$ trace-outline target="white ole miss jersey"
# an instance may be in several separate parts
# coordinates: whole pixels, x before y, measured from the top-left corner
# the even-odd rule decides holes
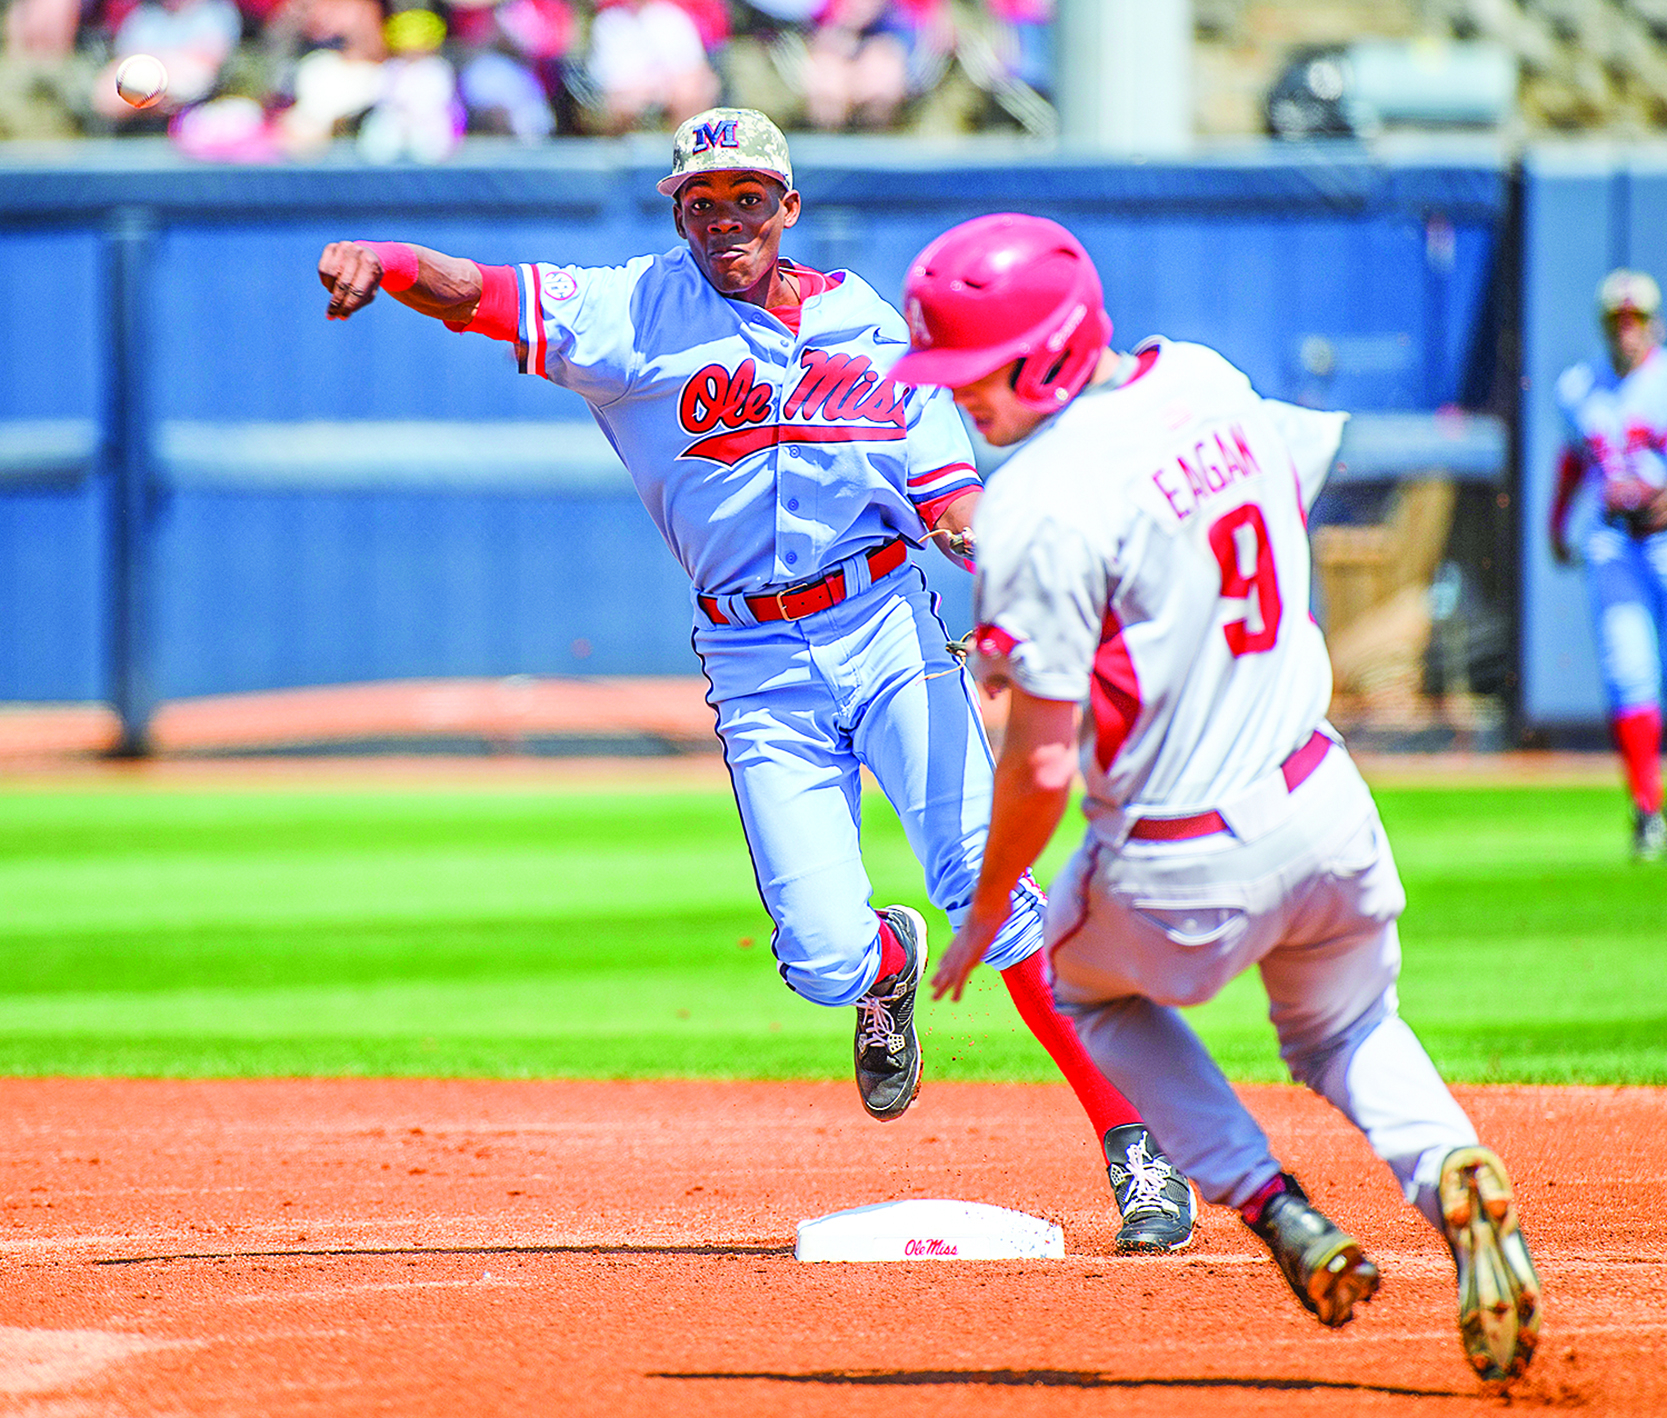
[[[1142,348],[1133,379],[1089,388],[1040,430],[992,477],[975,517],[980,563],[975,582],[976,672],[987,685],[1015,684],[1036,697],[1084,705],[1081,753],[1089,817],[1179,816],[1218,809],[1264,779],[1315,732],[1327,710],[1333,682],[1324,640],[1309,611],[1311,565],[1305,515],[1332,464],[1345,417],[1262,400],[1239,370],[1203,346],[1155,340]]]
[[[603,269],[528,263],[517,267],[527,371],[580,393],[626,467],[646,508],[698,591],[719,597],[812,579],[853,555],[902,534],[918,544],[944,505],[979,482],[968,437],[946,391],[898,387],[883,374],[909,346],[903,317],[849,271],[815,276],[806,284],[819,289],[798,308],[796,332],[774,312],[718,294],[684,247]]]
[[[1581,459],[1583,480],[1595,491],[1604,507],[1620,512],[1635,509],[1667,484],[1667,463],[1662,455],[1667,447],[1667,356],[1658,346],[1627,376],[1618,376],[1609,364],[1580,363],[1564,371],[1556,384],[1556,395],[1571,444]]]

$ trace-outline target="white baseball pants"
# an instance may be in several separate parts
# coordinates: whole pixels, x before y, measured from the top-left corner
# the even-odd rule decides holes
[[[697,627],[693,644],[701,659],[762,900],[773,921],[772,947],[785,983],[810,1000],[828,1006],[853,1005],[873,983],[880,964],[880,943],[860,848],[860,769],[867,766],[899,816],[912,850],[924,867],[928,897],[958,926],[970,902],[982,862],[993,788],[993,764],[969,677],[946,648],[948,636],[920,570],[910,564],[872,585],[848,562],[847,576],[865,588],[833,607],[798,621]],[[1014,910],[986,957],[998,971],[1018,963],[1041,947],[1043,897],[1028,880],[1014,892]]]
[[[1662,692],[1663,635],[1667,630],[1667,531],[1636,539],[1620,528],[1599,520],[1589,530],[1582,544],[1587,590],[1601,674],[1611,715],[1660,705]]]
[[[1098,1065],[1140,1110],[1162,1148],[1209,1201],[1240,1207],[1282,1168],[1262,1132],[1176,1008],[1212,998],[1231,979],[1253,965],[1260,970],[1282,1055],[1294,1078],[1325,1097],[1355,1123],[1433,1224],[1440,1225],[1435,1189],[1441,1160],[1451,1148],[1475,1143],[1477,1135],[1413,1033],[1396,1013],[1400,951],[1396,923],[1406,899],[1370,792],[1343,748],[1334,745],[1310,777],[1289,795],[1289,813],[1253,841],[1225,833],[1176,842],[1131,840],[1113,852],[1091,833],[1051,889],[1047,936],[1056,997]]]

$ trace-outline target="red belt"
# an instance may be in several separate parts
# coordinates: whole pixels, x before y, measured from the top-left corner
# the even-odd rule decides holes
[[[837,569],[816,580],[789,587],[777,593],[745,596],[745,603],[758,622],[790,621],[804,618],[842,602],[849,595],[843,570]],[[907,559],[907,547],[904,539],[898,538],[865,553],[871,581],[875,582],[901,567]],[[719,601],[712,596],[698,595],[697,604],[715,625],[732,624],[721,611]]]
[[[1228,824],[1219,812],[1210,811],[1192,816],[1172,818],[1142,818],[1136,821],[1129,834],[1132,839],[1172,841],[1186,840],[1229,830]],[[1288,792],[1293,792],[1309,777],[1332,746],[1332,740],[1317,729],[1309,740],[1290,755],[1280,766]]]

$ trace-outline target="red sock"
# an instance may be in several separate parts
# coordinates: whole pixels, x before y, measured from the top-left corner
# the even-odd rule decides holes
[[[1660,708],[1650,706],[1621,712],[1612,721],[1613,738],[1625,766],[1630,791],[1637,808],[1646,813],[1660,812],[1663,802],[1663,795],[1660,753],[1662,726]]]
[[[1042,952],[1037,951],[1020,963],[1000,972],[1021,1017],[1055,1062],[1087,1112],[1099,1140],[1112,1128],[1143,1121],[1134,1106],[1106,1079],[1084,1049],[1071,1022],[1058,1012],[1043,971]]]
[[[906,950],[887,921],[883,916],[879,918],[879,935],[881,946],[881,961],[876,980],[884,980],[903,970],[907,964]]]
[[[1267,1203],[1275,1196],[1285,1192],[1286,1188],[1283,1174],[1278,1174],[1262,1187],[1249,1201],[1239,1208],[1241,1215],[1248,1225],[1255,1226],[1258,1222]]]

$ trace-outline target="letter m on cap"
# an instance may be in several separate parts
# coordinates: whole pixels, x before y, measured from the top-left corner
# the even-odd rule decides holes
[[[701,124],[694,132],[692,150],[697,153],[715,147],[734,148],[739,146],[736,119],[727,119],[714,124]]]

